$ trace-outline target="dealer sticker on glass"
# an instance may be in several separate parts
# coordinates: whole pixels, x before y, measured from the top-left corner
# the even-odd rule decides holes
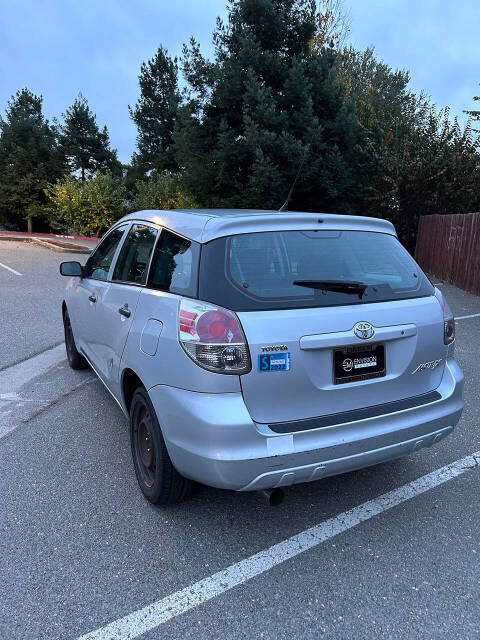
[[[287,352],[285,353],[261,354],[258,357],[258,371],[263,372],[286,371],[290,370],[291,364],[291,354]]]

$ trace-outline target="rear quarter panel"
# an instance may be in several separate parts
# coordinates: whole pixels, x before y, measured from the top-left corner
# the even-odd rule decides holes
[[[192,361],[180,345],[178,339],[178,312],[181,296],[161,291],[144,289],[141,293],[130,332],[128,336],[121,364],[121,372],[130,367],[138,375],[147,389],[160,384],[204,393],[224,393],[240,391],[239,376],[218,374],[204,370]],[[160,321],[162,325],[155,354],[150,356],[141,349],[142,335],[151,327],[151,320]],[[149,339],[149,345],[153,340]]]

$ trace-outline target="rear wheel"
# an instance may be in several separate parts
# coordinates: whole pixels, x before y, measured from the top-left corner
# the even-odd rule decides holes
[[[66,350],[68,361],[71,368],[75,370],[79,370],[87,368],[88,364],[86,360],[78,351],[76,347],[68,311],[65,310],[63,318]]]
[[[137,480],[144,495],[152,504],[166,505],[181,501],[188,495],[191,487],[191,482],[179,474],[173,466],[168,453],[154,409],[147,392],[143,387],[139,387],[135,392],[132,399],[130,410],[130,430],[132,454]]]

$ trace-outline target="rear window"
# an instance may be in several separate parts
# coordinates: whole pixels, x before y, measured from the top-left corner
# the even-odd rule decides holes
[[[433,295],[433,287],[416,263],[395,237],[380,233],[360,231],[277,231],[236,235],[211,241],[202,247],[199,286],[199,298],[238,311],[279,309],[359,304]],[[350,283],[364,289],[362,293],[329,290],[333,288],[341,289]]]

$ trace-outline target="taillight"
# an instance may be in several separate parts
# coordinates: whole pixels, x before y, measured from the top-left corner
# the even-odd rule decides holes
[[[452,343],[455,339],[455,321],[453,317],[444,321],[444,343],[447,345]]]
[[[184,350],[196,364],[210,371],[219,373],[240,374],[247,373],[251,368],[250,358],[247,344],[239,321],[236,314],[228,310],[206,303],[188,299],[183,299],[180,304],[179,315],[179,341]]]
[[[439,302],[442,308],[444,319],[444,344],[447,345],[451,344],[455,339],[455,322],[453,314],[450,308],[446,299],[441,291],[437,288],[435,288],[435,295]]]

